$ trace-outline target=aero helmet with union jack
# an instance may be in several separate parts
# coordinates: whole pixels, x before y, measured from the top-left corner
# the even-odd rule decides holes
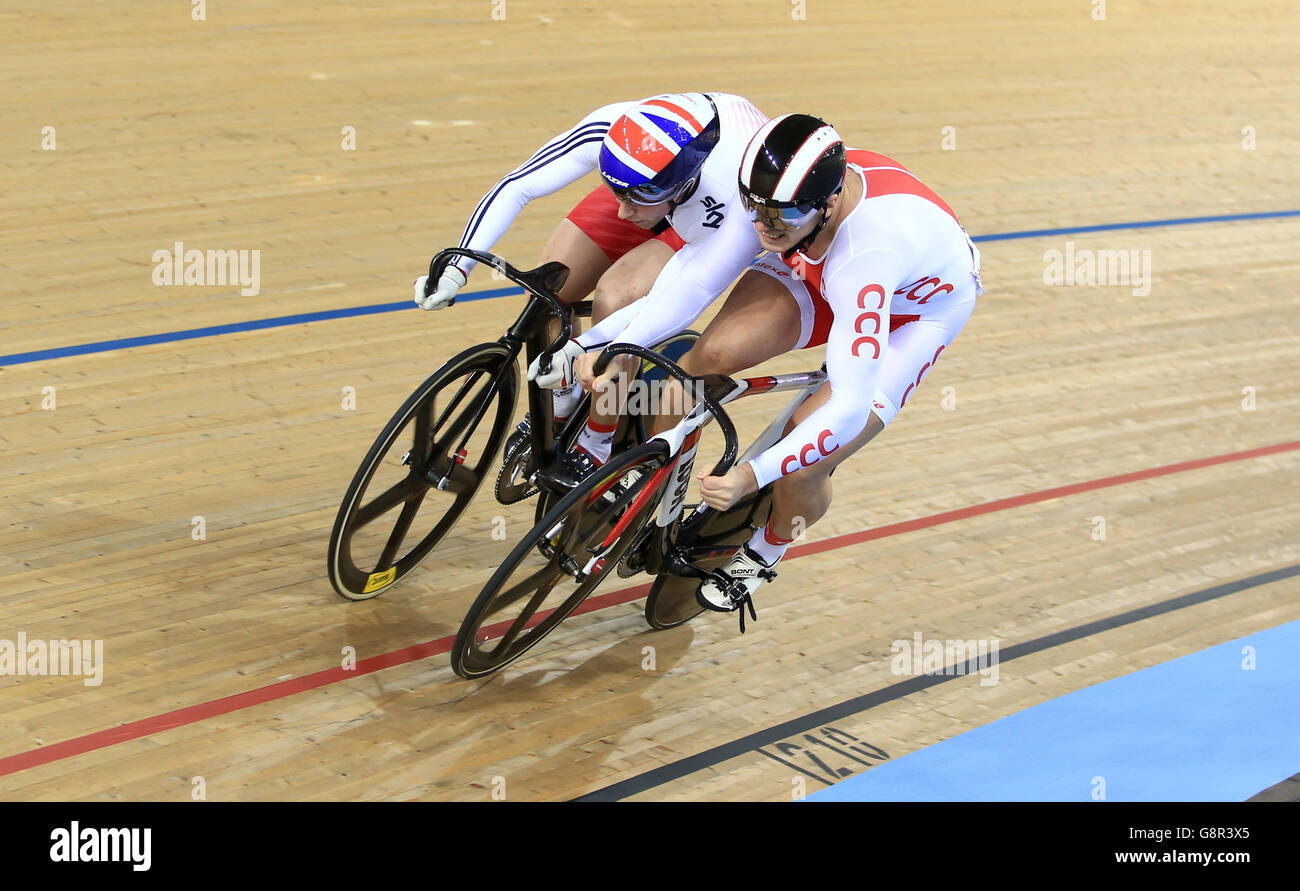
[[[637,204],[650,205],[678,199],[694,182],[709,153],[719,140],[719,122],[716,107],[707,95],[699,93],[661,95],[641,102],[614,122],[603,141],[599,162],[601,175],[616,195]]]

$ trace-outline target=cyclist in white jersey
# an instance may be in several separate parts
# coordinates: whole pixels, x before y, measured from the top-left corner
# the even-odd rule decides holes
[[[601,333],[623,328],[619,317],[603,327],[600,322],[642,296],[702,289],[719,295],[761,250],[757,236],[739,206],[736,172],[748,140],[768,120],[748,99],[724,93],[663,94],[640,102],[619,102],[596,109],[577,125],[548,142],[483,196],[470,218],[458,246],[489,251],[530,200],[555,192],[597,169],[604,180],[558,226],[544,250],[541,261],[560,260],[572,271],[559,297],[570,304],[594,291],[593,330],[569,342],[554,357],[550,374],[540,374],[534,361],[528,378],[555,390],[556,418],[566,418],[582,394],[574,385],[573,361],[587,349],[606,345]],[[617,413],[594,412],[579,439],[579,448],[553,469],[562,484],[571,484],[608,458]],[[425,309],[441,309],[452,301],[476,263],[462,257],[448,267],[431,293],[425,297],[426,276],[415,281],[415,302]],[[527,433],[526,421],[516,436]]]
[[[968,319],[980,292],[979,252],[949,206],[896,161],[871,152],[847,150],[832,127],[808,115],[788,115],[768,121],[756,134],[740,164],[740,194],[767,253],[756,260],[681,364],[688,372],[731,374],[788,351],[826,344],[827,381],[798,409],[778,444],[720,478],[699,472],[701,498],[713,509],[724,510],[765,485],[775,483],[771,518],[721,571],[721,578],[704,581],[696,595],[702,607],[731,612],[747,602],[795,538],[796,517],[805,529],[823,516],[831,500],[830,472],[891,422]],[[614,338],[643,345],[691,323],[704,306],[683,301],[636,315],[636,324]]]

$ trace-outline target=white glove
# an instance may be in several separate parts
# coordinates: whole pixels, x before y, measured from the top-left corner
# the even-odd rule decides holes
[[[449,266],[442,275],[435,290],[426,297],[424,291],[428,278],[427,274],[421,276],[414,282],[414,297],[415,303],[425,310],[439,310],[450,304],[457,294],[458,290],[465,285],[467,279],[464,273],[455,266]]]
[[[574,383],[574,364],[577,358],[585,354],[586,350],[576,340],[570,339],[551,357],[551,370],[544,374],[539,373],[539,367],[542,356],[536,357],[528,368],[527,380],[536,382],[538,386],[548,389],[566,389]]]

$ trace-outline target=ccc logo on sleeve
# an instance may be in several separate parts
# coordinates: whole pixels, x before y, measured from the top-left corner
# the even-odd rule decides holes
[[[805,467],[811,466],[832,453],[839,448],[838,444],[828,449],[826,444],[832,433],[829,429],[825,429],[818,434],[816,443],[807,443],[799,451],[798,455],[789,455],[782,461],[781,470],[783,475],[791,473],[798,467],[790,466],[795,464]],[[810,458],[810,453],[815,452],[819,454]]]

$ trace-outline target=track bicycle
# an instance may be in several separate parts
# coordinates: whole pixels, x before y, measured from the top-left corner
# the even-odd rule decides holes
[[[522,349],[527,364],[540,355],[542,373],[549,371],[551,357],[572,335],[572,316],[591,316],[591,300],[566,305],[556,296],[570,273],[564,264],[553,261],[523,272],[490,253],[449,247],[431,259],[427,288],[434,286],[450,261],[461,255],[492,266],[529,296],[520,314],[498,341],[473,346],[456,355],[414,390],[380,432],[355,473],[338,510],[327,551],[328,574],[335,591],[348,600],[372,599],[408,574],[442,542],[494,468],[504,444],[506,449],[493,492],[501,504],[512,504],[538,494],[535,520],[545,515],[557,497],[533,484],[537,473],[571,445],[585,422],[590,397],[586,395],[560,430],[556,430],[550,393],[530,383],[527,387],[529,435],[508,437],[521,385],[517,359]],[[641,418],[622,419],[614,440],[617,446],[645,439]],[[681,356],[699,335],[689,330],[661,346],[670,354]],[[548,333],[550,319],[559,319],[560,334],[552,340]]]
[[[496,672],[533,648],[581,604],[612,572],[626,579],[643,572],[656,576],[645,605],[644,618],[653,629],[673,628],[703,612],[694,595],[700,583],[723,566],[769,517],[772,495],[770,484],[720,513],[701,503],[686,510],[685,501],[702,426],[716,418],[726,443],[712,474],[719,477],[735,465],[738,448],[735,427],[721,406],[756,393],[799,391],[781,414],[753,441],[739,460],[748,461],[780,440],[797,408],[826,380],[825,370],[735,380],[721,375],[690,376],[668,358],[629,344],[613,344],[602,352],[593,371],[598,377],[613,356],[628,353],[660,368],[696,395],[696,405],[676,426],[618,454],[555,503],[506,558],[471,606],[458,632],[450,657],[453,670],[463,678],[477,678]]]

